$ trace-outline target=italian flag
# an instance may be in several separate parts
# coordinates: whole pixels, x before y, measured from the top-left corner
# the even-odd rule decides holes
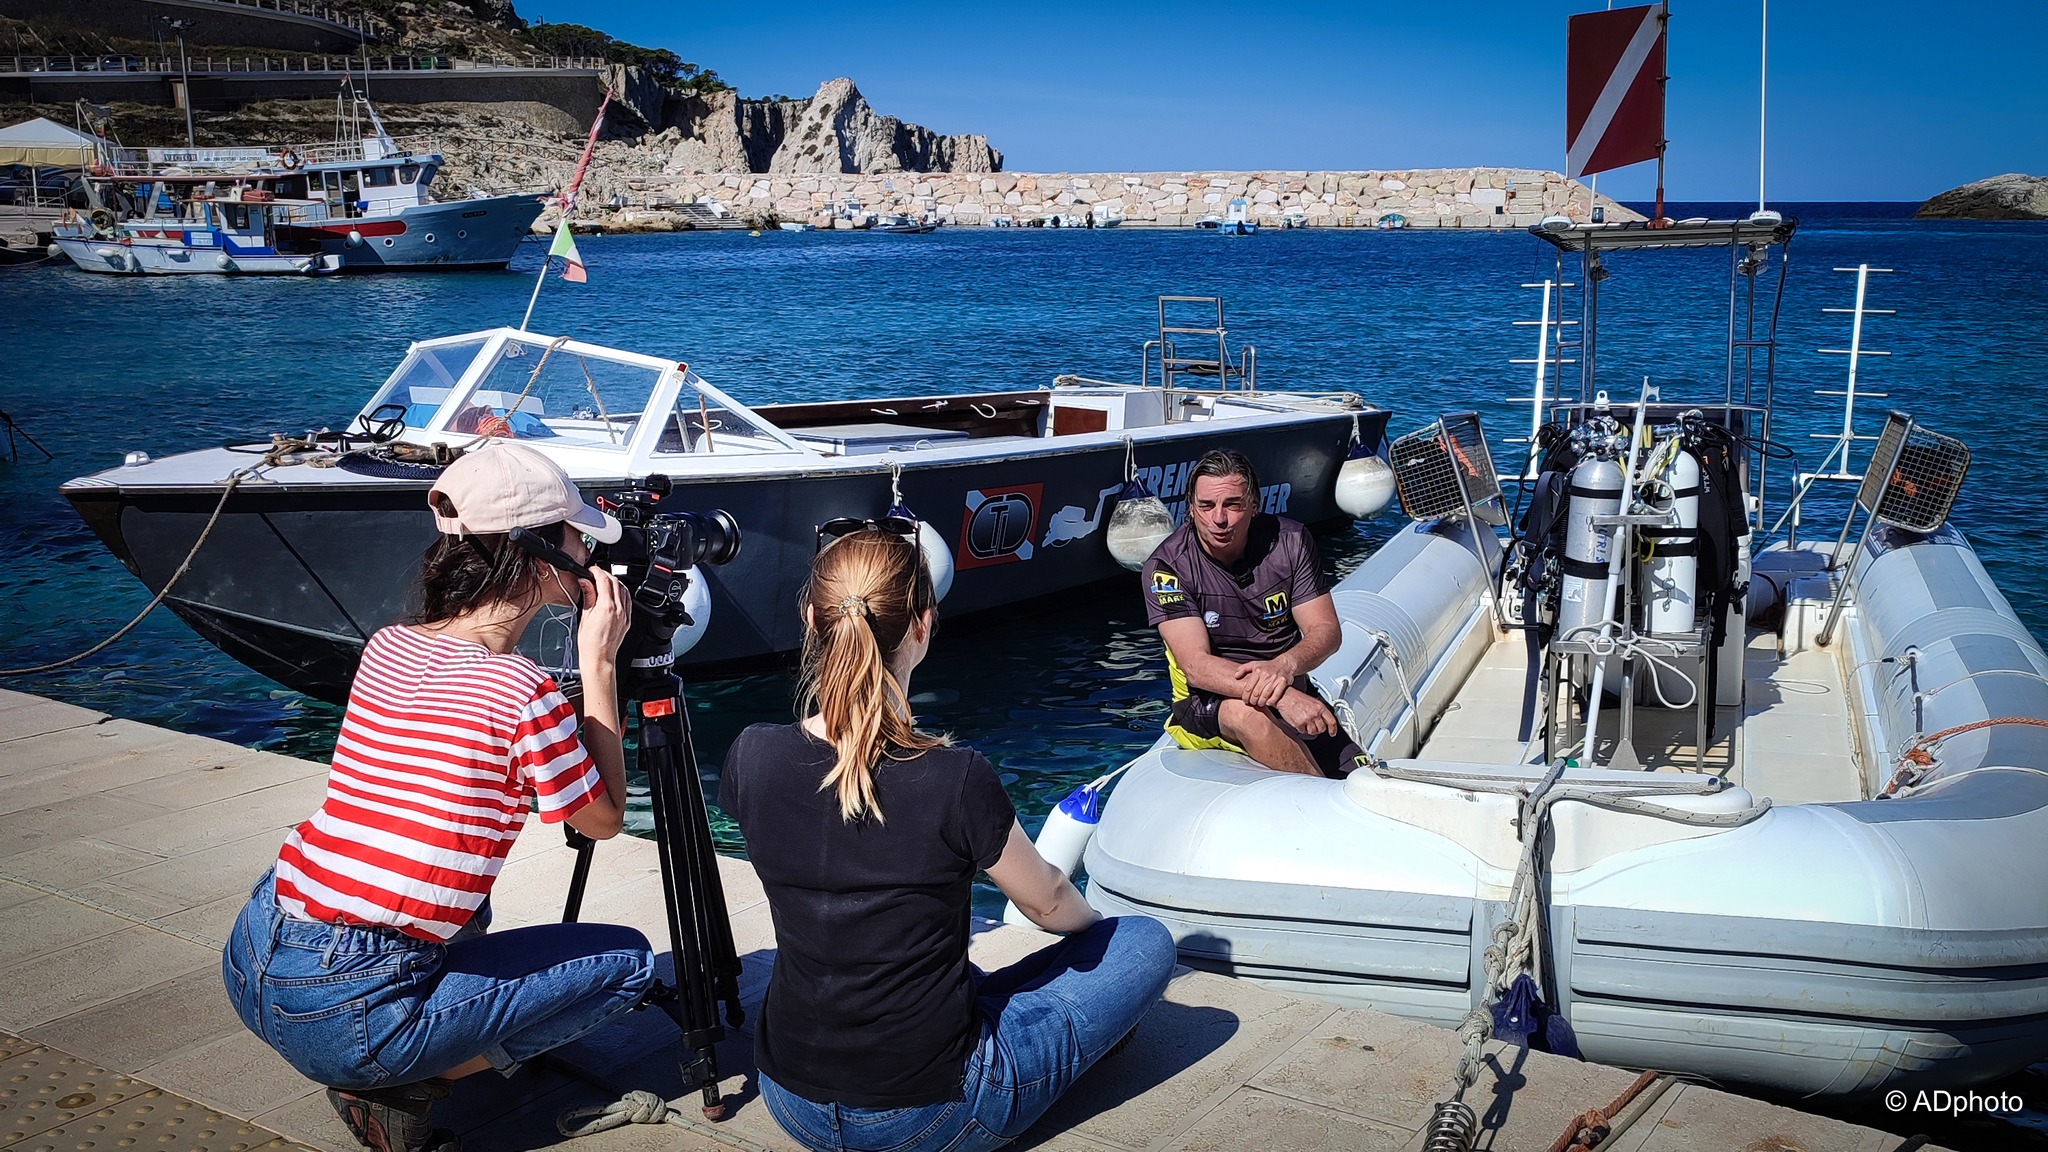
[[[561,257],[564,261],[563,277],[570,282],[587,282],[587,272],[572,235],[569,222],[566,216],[561,222],[548,253],[550,257]]]

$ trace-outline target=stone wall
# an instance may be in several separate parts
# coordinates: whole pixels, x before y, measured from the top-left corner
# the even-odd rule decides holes
[[[1011,173],[785,174],[671,172],[626,180],[630,194],[609,206],[608,227],[657,230],[680,219],[668,207],[715,202],[752,226],[802,221],[823,228],[860,226],[845,210],[855,202],[863,213],[933,214],[948,224],[981,225],[1000,215],[1020,227],[1062,216],[1064,224],[1120,214],[1125,227],[1191,227],[1207,216],[1222,216],[1232,198],[1245,198],[1252,217],[1264,226],[1372,227],[1391,214],[1418,228],[1523,228],[1557,212],[1585,218],[1591,203],[1589,189],[1554,172],[1508,167],[1351,172]],[[1609,221],[1636,220],[1640,215],[1600,196]]]

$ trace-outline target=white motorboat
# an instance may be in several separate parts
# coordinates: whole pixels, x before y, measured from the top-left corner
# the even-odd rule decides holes
[[[1344,641],[1313,677],[1367,757],[1345,780],[1280,775],[1226,752],[1181,751],[1165,738],[1127,767],[1085,852],[1089,900],[1105,913],[1144,912],[1170,925],[1187,962],[1299,992],[1453,1026],[1520,994],[1540,998],[1520,1021],[1565,1020],[1584,1057],[1819,1095],[1986,1083],[2048,1056],[2048,659],[1947,515],[1969,465],[1967,448],[1897,412],[1875,438],[1854,428],[1854,372],[1834,453],[1816,474],[1774,479],[1749,449],[1775,427],[1776,304],[1794,223],[1764,212],[1744,221],[1691,221],[1664,228],[1551,221],[1531,230],[1558,250],[1538,364],[1580,363],[1578,395],[1552,397],[1539,374],[1527,482],[1531,514],[1504,540],[1505,502],[1476,416],[1450,416],[1391,445],[1407,525],[1333,591]],[[1595,357],[1621,341],[1597,328],[1599,297],[1657,253],[1676,259],[1688,250],[1729,269],[1728,383],[1713,396],[1606,395]],[[1856,482],[1849,522],[1819,541],[1797,534],[1817,487]],[[1583,339],[1564,349],[1551,291],[1583,284]],[[1863,331],[1865,268],[1857,285],[1854,332]],[[1871,464],[1854,472],[1847,456],[1868,446]]]
[[[1389,413],[1350,395],[1260,390],[1248,346],[1233,360],[1224,346],[1221,301],[1213,301],[1215,345],[1174,347],[1171,337],[1204,329],[1179,326],[1148,342],[1147,376],[1134,384],[1064,376],[1045,389],[747,406],[674,359],[504,328],[416,342],[343,435],[197,451],[154,460],[139,450],[122,466],[70,481],[61,489],[82,517],[154,592],[191,562],[164,602],[223,651],[289,686],[330,701],[344,699],[362,645],[375,629],[403,617],[418,557],[435,536],[424,495],[453,454],[508,437],[545,453],[594,496],[664,475],[672,484],[664,509],[730,511],[746,538],[737,560],[702,575],[710,596],[677,662],[699,676],[772,664],[801,646],[801,624],[789,609],[810,565],[816,525],[837,517],[920,516],[948,617],[1013,611],[1018,603],[1099,583],[1120,573],[1112,521],[1128,498],[1180,502],[1194,459],[1225,443],[1251,455],[1264,479],[1267,505],[1314,524],[1345,523],[1337,483],[1353,442],[1377,448]]]

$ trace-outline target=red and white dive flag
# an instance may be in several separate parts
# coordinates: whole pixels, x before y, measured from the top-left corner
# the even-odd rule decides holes
[[[1664,144],[1664,94],[1667,6],[1658,4],[1571,16],[1568,27],[1567,124],[1567,175],[1574,178],[1657,158]]]

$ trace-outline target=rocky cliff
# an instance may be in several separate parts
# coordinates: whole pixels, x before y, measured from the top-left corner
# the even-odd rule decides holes
[[[668,99],[657,127],[678,129],[683,138],[672,151],[667,168],[671,172],[744,172],[790,174],[856,174],[902,172],[997,172],[1003,159],[982,135],[946,135],[875,112],[849,78],[829,80],[809,99],[778,101],[745,100],[730,91]]]
[[[2033,220],[2048,219],[2048,178],[2011,173],[1972,183],[1940,194],[1926,201],[1915,214],[1920,218],[1958,218],[2000,220]]]

